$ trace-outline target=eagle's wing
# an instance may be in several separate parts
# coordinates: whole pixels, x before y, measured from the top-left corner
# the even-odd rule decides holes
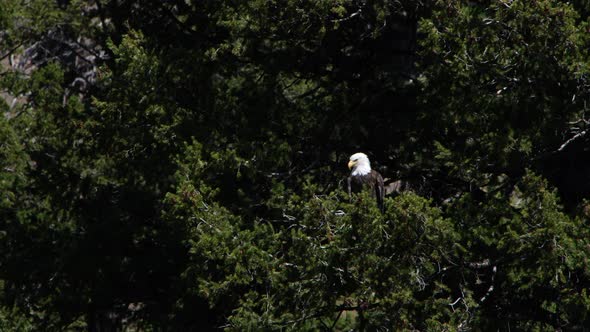
[[[378,172],[374,171],[373,170],[374,181],[373,186],[374,184],[375,193],[377,201],[378,206],[381,212],[384,213],[384,195],[385,197],[384,182],[382,177]]]

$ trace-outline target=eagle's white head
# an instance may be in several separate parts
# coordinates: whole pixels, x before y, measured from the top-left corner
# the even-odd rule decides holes
[[[348,166],[352,171],[351,175],[355,176],[360,175],[365,175],[371,172],[370,162],[366,154],[362,153],[356,153],[351,156],[349,161]]]

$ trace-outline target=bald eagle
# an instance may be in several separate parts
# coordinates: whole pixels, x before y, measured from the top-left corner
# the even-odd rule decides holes
[[[371,169],[370,162],[366,154],[362,153],[355,153],[350,158],[348,166],[351,171],[351,173],[348,179],[348,192],[350,196],[354,192],[359,192],[364,189],[369,189],[376,198],[378,207],[383,214],[384,210],[384,206],[383,202],[384,198],[384,182],[381,174],[376,171]]]

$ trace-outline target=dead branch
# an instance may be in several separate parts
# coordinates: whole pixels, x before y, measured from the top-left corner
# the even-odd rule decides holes
[[[562,144],[557,150],[559,152],[563,151],[569,144],[578,139],[586,135],[587,134],[587,130],[583,130],[572,137]]]

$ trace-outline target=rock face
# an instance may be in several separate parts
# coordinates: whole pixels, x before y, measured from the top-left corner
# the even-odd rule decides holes
[[[0,45],[0,72],[14,72],[28,77],[38,68],[49,62],[59,62],[68,72],[68,88],[64,96],[64,100],[71,94],[77,93],[81,96],[97,80],[98,68],[104,61],[108,59],[108,55],[103,46],[96,40],[83,35],[84,30],[80,30],[75,33],[62,26],[56,26],[40,36],[35,36],[33,32],[29,37],[21,38],[25,41],[17,45]],[[27,103],[27,94],[13,95],[5,91],[0,91],[0,96],[9,106],[6,116],[10,117],[18,105]],[[96,5],[86,5],[81,11],[88,16],[98,16]],[[98,18],[90,19],[90,24],[87,28],[100,28],[109,24],[108,20],[104,25]],[[24,23],[18,22],[13,22],[14,30]],[[6,33],[6,31],[0,31],[0,37]]]

